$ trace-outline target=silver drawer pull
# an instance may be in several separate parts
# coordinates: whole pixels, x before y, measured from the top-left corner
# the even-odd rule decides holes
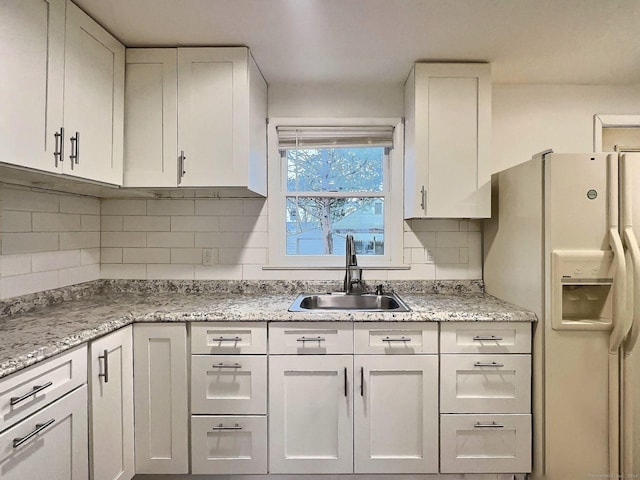
[[[485,423],[477,422],[474,424],[474,428],[504,428],[504,424],[499,424],[494,421],[490,422],[492,423]]]
[[[224,342],[238,342],[242,340],[242,338],[238,336],[232,337],[221,337],[223,336],[216,338],[211,339],[213,340],[211,341]]]
[[[211,430],[235,430],[233,431],[241,430],[244,428],[238,424],[236,424],[233,426],[226,426],[222,424],[220,424],[211,428],[213,429]]]
[[[13,449],[18,447],[29,440],[36,435],[42,432],[46,428],[55,422],[53,418],[42,424],[36,424],[35,429],[25,436],[21,438],[15,438],[13,441]]]
[[[11,397],[10,401],[10,405],[13,406],[33,396],[52,385],[51,380],[45,384],[41,385],[36,385],[32,387],[32,391],[25,394],[19,397]]]
[[[493,361],[491,362],[475,362],[474,365],[476,367],[496,367],[494,368],[504,367],[504,364]]]
[[[319,337],[304,337],[304,336],[297,339],[298,342],[319,342],[326,341],[326,339],[322,337],[318,336]]]
[[[243,367],[238,363],[228,364],[222,363],[212,364],[212,368],[221,368],[238,369]]]
[[[473,339],[475,341],[501,341],[504,339],[503,338],[498,336],[492,335],[485,336],[477,335],[479,336],[474,336]]]
[[[388,336],[382,339],[383,342],[411,342],[411,338],[409,338],[402,336],[399,338],[392,338]]]

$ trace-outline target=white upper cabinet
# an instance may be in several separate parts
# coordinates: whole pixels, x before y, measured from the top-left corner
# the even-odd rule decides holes
[[[0,117],[0,162],[114,184],[122,184],[122,125],[124,98],[124,47],[107,32],[71,2],[62,0],[7,0],[0,3],[0,42],[7,54],[3,59],[3,69],[12,75],[4,75],[0,81],[0,103],[4,111]]]
[[[405,218],[490,218],[490,182],[491,72],[489,64],[415,63],[405,85]]]
[[[267,86],[248,49],[244,47],[207,48],[151,49],[132,49],[127,52],[127,72],[125,122],[125,187],[241,187],[266,196],[266,140]]]

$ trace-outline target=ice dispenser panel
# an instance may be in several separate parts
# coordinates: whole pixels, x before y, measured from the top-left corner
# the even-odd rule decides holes
[[[612,325],[613,258],[612,251],[554,250],[552,256],[552,276],[551,280],[552,296],[552,327],[557,330],[609,330]]]

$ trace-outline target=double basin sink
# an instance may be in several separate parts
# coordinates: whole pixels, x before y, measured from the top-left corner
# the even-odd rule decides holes
[[[368,293],[360,294],[347,294],[340,292],[335,292],[331,293],[306,293],[300,294],[289,308],[290,312],[324,313],[345,311],[350,312],[354,311],[365,312],[407,312],[411,310],[395,293],[377,295]]]

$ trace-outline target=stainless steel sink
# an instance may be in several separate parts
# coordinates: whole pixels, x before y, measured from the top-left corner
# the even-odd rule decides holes
[[[317,313],[341,311],[391,312],[406,312],[411,310],[396,294],[384,294],[380,295],[372,294],[345,294],[340,292],[319,294],[313,293],[300,294],[289,308],[290,312],[300,312]]]

